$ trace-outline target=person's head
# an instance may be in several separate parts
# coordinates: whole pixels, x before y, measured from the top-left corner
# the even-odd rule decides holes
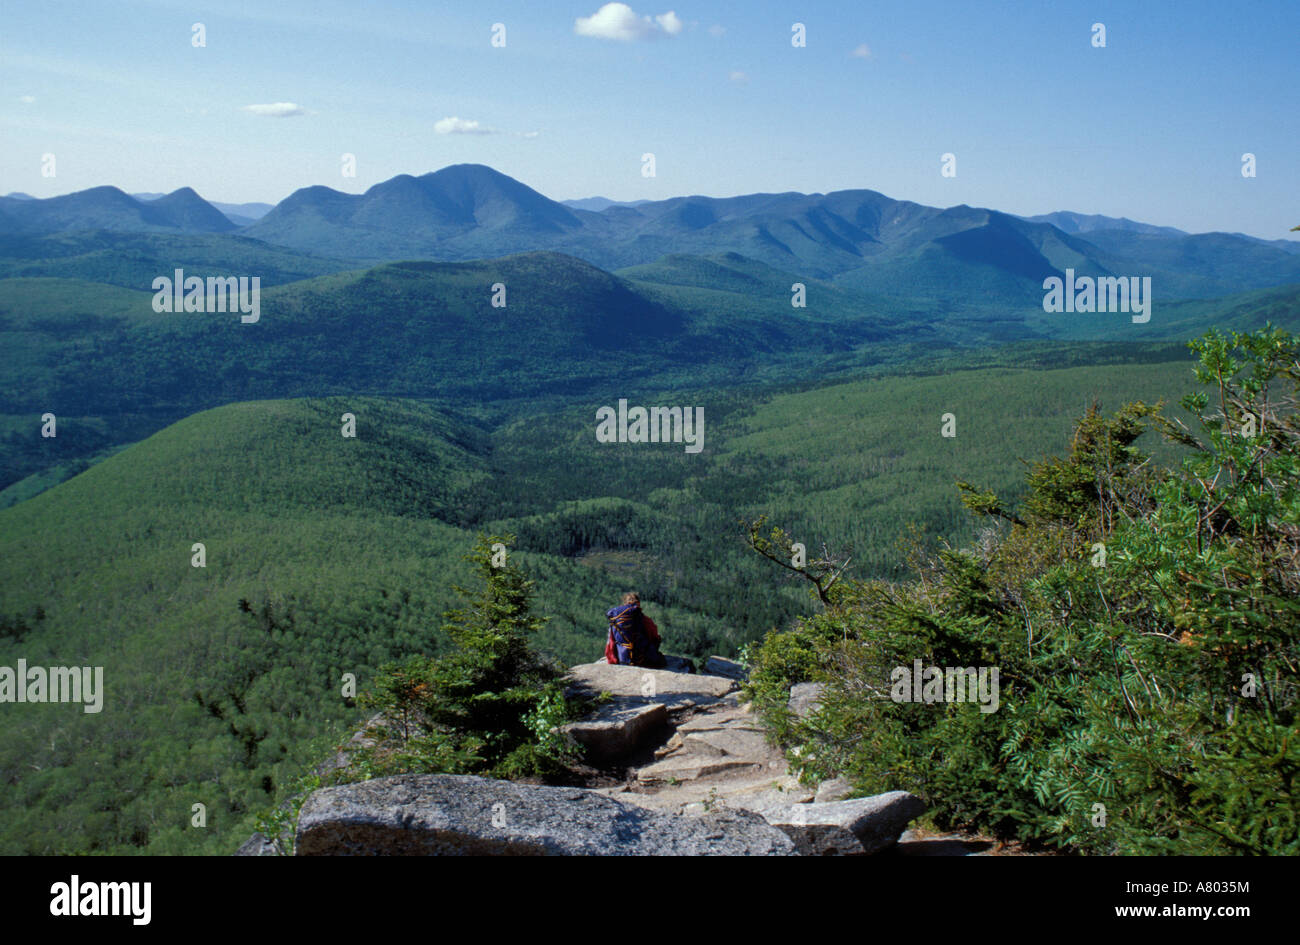
[[[623,604],[626,605],[633,604],[639,606],[640,603],[639,596],[636,592],[628,592],[623,595]]]

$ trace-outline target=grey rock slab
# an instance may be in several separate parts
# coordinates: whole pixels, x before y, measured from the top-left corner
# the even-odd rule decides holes
[[[728,756],[766,760],[775,750],[768,744],[764,735],[760,732],[744,729],[729,727],[710,731],[688,732],[683,739],[691,750],[700,750],[705,746]]]
[[[643,791],[629,791],[625,785],[611,793],[626,801],[653,809],[688,814],[698,814],[722,807],[760,812],[769,807],[812,800],[812,792],[801,786],[790,776],[777,774],[769,771],[717,780],[684,781],[670,788],[662,787],[655,790],[653,785],[645,785]]]
[[[665,670],[679,673],[692,674],[696,674],[696,669],[694,663],[690,660],[686,658],[674,655],[664,654],[664,658],[666,663]]]
[[[677,731],[683,734],[725,730],[763,732],[761,725],[754,719],[737,712],[709,712],[678,723]]]
[[[678,733],[674,733],[672,737],[662,746],[654,751],[655,760],[661,760],[666,757],[679,751],[684,747],[684,742],[682,736]]]
[[[729,757],[728,753],[723,749],[701,740],[696,735],[689,735],[683,741],[683,750],[680,754],[680,758],[688,756],[692,761],[710,758],[720,758]]]
[[[827,803],[847,799],[854,793],[853,785],[846,779],[837,777],[823,782],[818,786],[814,800],[818,803]]]
[[[895,845],[910,821],[925,811],[925,805],[920,799],[905,791],[895,791],[870,797],[822,803],[785,805],[764,809],[760,812],[770,823],[786,832],[802,855],[858,855],[875,853]]]
[[[594,663],[573,667],[567,676],[569,695],[593,697],[602,692],[608,692],[614,696],[661,703],[671,709],[715,703],[727,696],[736,686],[735,681],[722,677],[681,673],[604,663]]]
[[[238,848],[234,855],[239,856],[273,856],[280,855],[281,851],[279,845],[266,837],[262,833],[256,832]]]
[[[820,702],[825,686],[820,683],[801,683],[792,687],[790,692],[789,705],[790,711],[799,718],[805,718],[815,713],[820,706]]]
[[[695,819],[642,808],[595,791],[576,788],[545,787],[466,776],[442,775],[401,775],[317,790],[308,797],[299,816],[295,846],[297,855],[791,855],[795,848],[786,834],[750,811],[719,810]]]
[[[743,665],[735,661],[716,656],[710,656],[704,665],[704,673],[733,679],[738,681],[742,681],[748,678],[748,671]]]
[[[666,665],[660,670],[685,674],[696,674],[697,670],[694,662],[688,658],[669,654],[663,654]],[[607,659],[603,657],[591,663],[582,665],[596,666],[617,665],[623,664],[609,664]],[[637,667],[624,667],[630,669]]]
[[[732,772],[757,769],[761,766],[753,760],[729,758],[724,756],[712,757],[703,757],[692,755],[675,755],[639,769],[636,773],[637,781],[644,783],[679,781],[692,781]]]
[[[561,730],[567,732],[586,749],[588,758],[602,762],[611,762],[623,759],[634,753],[668,723],[667,708],[661,703],[638,703],[623,699],[617,699],[602,706],[586,718],[560,726]]]

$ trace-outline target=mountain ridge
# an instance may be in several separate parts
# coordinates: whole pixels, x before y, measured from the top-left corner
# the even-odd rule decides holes
[[[559,202],[484,164],[453,164],[418,177],[403,173],[353,195],[318,184],[298,189],[259,218],[240,227],[188,187],[143,202],[109,186],[44,200],[0,199],[0,238],[48,236],[50,232],[83,229],[204,233],[254,239],[278,248],[374,264],[409,259],[463,261],[545,250],[573,256],[607,270],[647,264],[670,254],[706,255],[734,252],[800,278],[820,279],[884,296],[916,296],[935,303],[1024,305],[1042,297],[1042,280],[1070,269],[1087,277],[1151,275],[1164,299],[1205,298],[1300,282],[1300,242],[1263,240],[1228,234],[1194,234],[1118,218],[1060,212],[1030,218],[963,204],[937,209],[862,188],[820,194],[760,193],[719,198],[691,195],[648,201],[610,202],[597,211]]]

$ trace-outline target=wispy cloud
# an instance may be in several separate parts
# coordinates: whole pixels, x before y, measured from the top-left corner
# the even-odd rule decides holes
[[[28,95],[24,95],[19,97],[19,101],[24,104],[34,104],[36,100],[35,96]]]
[[[730,72],[728,77],[731,82],[739,84],[746,84],[749,80],[749,76],[745,72],[738,70],[734,70]]]
[[[457,135],[508,135],[525,138],[535,138],[540,136],[540,131],[522,132],[508,132],[482,124],[478,121],[453,116],[441,119],[434,124],[434,130],[436,134]]]
[[[867,44],[863,43],[854,48],[850,54],[853,57],[864,59],[871,59],[873,54],[870,48]]]
[[[726,27],[716,24],[709,27],[708,31],[710,35],[719,38],[726,34]]]
[[[603,4],[591,17],[580,17],[575,20],[575,33],[582,36],[623,41],[645,40],[678,35],[684,28],[683,21],[672,11],[652,17],[639,15],[626,4],[619,2]]]
[[[297,104],[289,102],[280,102],[265,104],[256,104],[244,106],[242,109],[256,115],[266,117],[280,118],[300,116],[306,114],[306,110]]]
[[[479,121],[462,119],[455,116],[442,118],[434,124],[434,131],[439,134],[482,135],[487,135],[500,133],[495,129],[481,125]]]

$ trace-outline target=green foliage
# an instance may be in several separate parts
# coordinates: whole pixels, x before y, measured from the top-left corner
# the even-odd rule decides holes
[[[339,690],[345,672],[371,688],[379,667],[419,654],[441,656],[453,645],[438,620],[468,573],[460,556],[478,531],[521,536],[513,556],[536,582],[535,612],[549,617],[533,645],[566,665],[595,660],[605,644],[604,611],[631,587],[640,591],[671,653],[726,656],[814,609],[798,576],[771,581],[767,562],[748,552],[734,523],[769,512],[810,549],[853,549],[856,573],[879,577],[897,572],[891,538],[912,521],[961,541],[975,536],[943,479],[985,477],[1000,492],[1017,498],[1016,457],[1045,451],[1068,433],[1070,416],[1093,398],[1162,397],[1185,366],[1158,352],[1108,352],[1118,364],[1046,368],[1080,351],[987,352],[963,364],[921,363],[916,376],[881,376],[798,391],[678,392],[670,402],[706,405],[706,450],[595,443],[590,408],[568,408],[504,423],[496,408],[456,416],[417,401],[354,396],[235,404],[196,414],[95,464],[70,480],[0,511],[0,614],[22,637],[0,636],[0,662],[104,664],[108,702],[99,716],[68,706],[9,705],[0,753],[0,852],[227,853],[254,831],[255,812],[284,803],[298,778],[366,718]],[[958,440],[925,435],[899,417],[934,418],[954,403],[964,404]],[[37,454],[76,432],[61,414],[59,440],[41,440],[31,417],[8,417]],[[189,828],[189,808],[199,800],[209,807],[208,829]],[[208,568],[189,566],[194,541],[207,542]],[[343,412],[357,415],[357,439],[338,435]],[[967,367],[1002,358],[1037,367]],[[997,433],[1010,424],[1022,429],[1014,440]],[[463,751],[448,763],[475,764]]]
[[[993,491],[966,487],[968,503],[994,521],[971,551],[944,550],[922,564],[911,582],[850,582],[840,605],[789,633],[772,633],[758,654],[751,688],[809,776],[846,773],[862,791],[909,789],[925,797],[941,823],[973,825],[1088,852],[1153,854],[1300,853],[1296,700],[1300,647],[1300,421],[1296,414],[1300,345],[1287,333],[1270,328],[1246,335],[1212,332],[1194,343],[1203,390],[1184,399],[1194,430],[1138,402],[1105,417],[1093,408],[1078,422],[1067,454],[1037,462],[1026,475],[1027,495],[1013,514]],[[925,666],[998,667],[1001,704],[995,713],[961,702],[896,702],[891,696],[891,671],[920,659]],[[829,684],[819,713],[795,725],[779,705],[782,682],[817,677]],[[1187,450],[1181,464],[1157,469],[1134,443],[1152,423]]]
[[[313,772],[299,778],[293,787],[290,798],[279,805],[260,814],[255,822],[256,831],[272,844],[279,855],[293,856],[294,850],[294,842],[298,817],[302,807],[308,796],[322,784],[321,776]]]
[[[447,611],[444,629],[453,648],[438,658],[414,656],[401,666],[382,669],[378,683],[360,699],[364,707],[381,711],[383,722],[371,727],[377,743],[363,751],[366,776],[390,773],[471,773],[510,778],[552,775],[577,758],[573,744],[556,728],[571,716],[558,683],[564,669],[538,655],[528,640],[545,622],[531,614],[532,583],[517,564],[501,561],[514,536],[480,536],[468,559],[475,567],[478,584],[473,590],[457,589],[464,599],[463,606]]]

